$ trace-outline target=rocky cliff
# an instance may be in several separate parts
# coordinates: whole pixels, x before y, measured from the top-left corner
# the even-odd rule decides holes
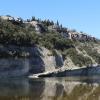
[[[52,55],[52,52],[49,50],[43,47],[35,47],[37,46],[29,47],[23,47],[11,45],[3,46],[3,44],[0,48],[0,57],[1,55],[0,60],[0,77],[5,76],[5,77],[10,76],[10,77],[17,76],[21,76],[30,74],[34,74],[43,72],[48,71],[53,71],[58,68],[62,67],[64,62],[63,63],[63,59],[61,55],[61,54]]]
[[[22,76],[34,74],[46,72],[54,72],[60,70],[74,69],[82,67],[88,67],[84,65],[85,66],[81,66],[75,65],[76,64],[72,61],[71,57],[67,56],[65,57],[67,58],[64,58],[61,52],[57,50],[53,51],[49,50],[44,47],[36,46],[27,47],[23,46],[7,45],[0,45],[0,77],[9,77]],[[88,56],[93,60],[91,60],[93,64],[97,64],[92,57],[87,54],[86,56]],[[96,48],[97,50],[97,45]],[[99,47],[98,48],[99,50]],[[79,50],[78,51],[79,53]]]
[[[69,69],[81,68],[89,66],[95,66],[99,64],[100,64],[100,40],[81,32],[82,33],[75,31],[77,30],[71,30],[51,21],[41,21],[36,19],[26,20],[26,21],[21,18],[16,18],[9,16],[0,16],[0,77],[4,77],[11,76],[9,77],[18,76],[22,76],[46,72],[56,72],[60,70],[63,71]]]

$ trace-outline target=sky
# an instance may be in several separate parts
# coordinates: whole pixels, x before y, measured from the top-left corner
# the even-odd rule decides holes
[[[0,15],[9,15],[17,17],[22,17],[23,19],[27,19],[32,17],[30,16],[35,16],[36,18],[45,19],[49,19],[54,21],[55,23],[58,20],[60,24],[71,29],[75,29],[80,32],[81,31],[82,31],[88,34],[96,37],[100,39],[100,0],[0,0]]]

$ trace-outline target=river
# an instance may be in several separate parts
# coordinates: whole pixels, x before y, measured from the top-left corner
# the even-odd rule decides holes
[[[4,79],[0,79],[0,100],[100,100],[100,78],[98,77],[64,77],[60,78],[60,77],[58,78],[40,78],[36,79],[20,78],[14,78]]]

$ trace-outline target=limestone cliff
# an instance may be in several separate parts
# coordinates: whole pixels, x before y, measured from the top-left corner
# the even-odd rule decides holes
[[[79,68],[95,66],[99,64],[100,64],[100,40],[93,37],[82,32],[78,32],[75,30],[71,30],[58,24],[48,20],[41,21],[33,18],[30,20],[24,20],[21,18],[17,18],[17,19],[11,16],[0,16],[0,77],[5,76],[5,77],[10,76],[10,77],[17,76],[22,76],[46,72],[56,72],[61,70],[62,71],[69,69],[75,69]]]
[[[46,72],[51,72],[59,70],[63,70],[70,69],[80,68],[80,66],[75,65],[71,58],[68,55],[65,59],[63,56],[61,52],[57,50],[55,50],[55,52],[51,50],[44,48],[46,47],[35,46],[27,47],[23,46],[7,45],[0,45],[0,77],[7,77],[7,76],[9,77],[22,76],[34,74]],[[97,64],[94,60],[93,61],[93,64]],[[94,58],[90,57],[92,59]],[[86,65],[85,67],[87,67]],[[97,50],[97,47],[96,48]]]
[[[10,76],[10,77],[17,76],[21,76],[25,75],[23,76],[30,74],[34,74],[43,72],[48,71],[54,71],[54,70],[63,66],[63,59],[61,55],[60,54],[52,55],[52,52],[49,50],[43,47],[34,46],[32,47],[23,47],[11,45],[7,46],[8,45],[4,45],[0,46],[0,57],[1,55],[0,60],[0,77],[5,76],[5,77]]]

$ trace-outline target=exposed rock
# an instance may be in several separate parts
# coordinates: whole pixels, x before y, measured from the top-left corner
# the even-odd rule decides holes
[[[9,77],[22,76],[35,74],[42,75],[54,74],[55,75],[60,72],[60,73],[64,74],[66,70],[71,70],[85,68],[88,66],[84,66],[80,68],[80,67],[75,65],[72,61],[70,57],[66,57],[65,60],[63,58],[60,52],[56,50],[55,51],[54,55],[52,51],[47,49],[43,47],[35,46],[27,47],[23,46],[23,47],[11,45],[0,45],[0,77],[7,77],[7,76]],[[81,53],[82,53],[82,52],[77,49],[78,52]],[[95,61],[94,64],[96,65]],[[87,53],[86,56],[88,56]],[[92,57],[91,59],[93,59]],[[39,73],[41,74],[38,74]]]
[[[39,33],[45,32],[46,30],[44,27],[42,23],[38,23],[37,21],[31,21],[29,22],[24,22],[25,24],[30,25],[34,27],[36,32]]]
[[[9,76],[7,77],[12,76],[18,76],[27,75],[32,73],[32,74],[44,72],[50,71],[54,71],[54,70],[59,68],[63,66],[63,62],[61,55],[58,54],[54,55],[50,55],[51,53],[51,51],[45,48],[41,47],[26,47],[14,46],[10,45],[8,46],[0,46],[0,54],[1,56],[0,61],[0,75],[1,77],[6,76],[4,77]],[[1,54],[6,54],[6,57],[5,55],[1,55]],[[24,55],[23,53],[24,51]],[[62,66],[60,66],[61,64]]]
[[[92,65],[90,66],[96,65],[100,63],[100,56],[98,56],[100,53],[100,45],[96,42],[100,42],[100,41],[96,41],[97,39],[93,37],[81,32],[77,32],[76,30],[71,30],[54,23],[50,24],[50,20],[48,24],[44,22],[38,20],[30,21],[23,21],[20,17],[16,18],[8,15],[6,16],[0,16],[1,20],[1,25],[2,27],[0,31],[0,41],[1,45],[0,43],[0,67],[1,67],[0,71],[0,75],[1,77],[6,76],[19,76],[32,74],[43,73],[44,76],[45,75],[49,74],[49,75],[53,74],[54,75],[59,73],[64,75],[66,70],[70,70],[83,68],[84,65],[86,67]],[[3,26],[2,22],[3,23],[5,24]],[[38,74],[38,75],[42,75],[43,74]],[[50,40],[48,39],[50,36]],[[44,33],[45,34],[42,34],[40,33]],[[35,34],[38,33],[39,33],[39,34]],[[84,42],[83,44],[81,43]],[[80,48],[83,47],[82,49]],[[48,48],[50,49],[45,49]]]

